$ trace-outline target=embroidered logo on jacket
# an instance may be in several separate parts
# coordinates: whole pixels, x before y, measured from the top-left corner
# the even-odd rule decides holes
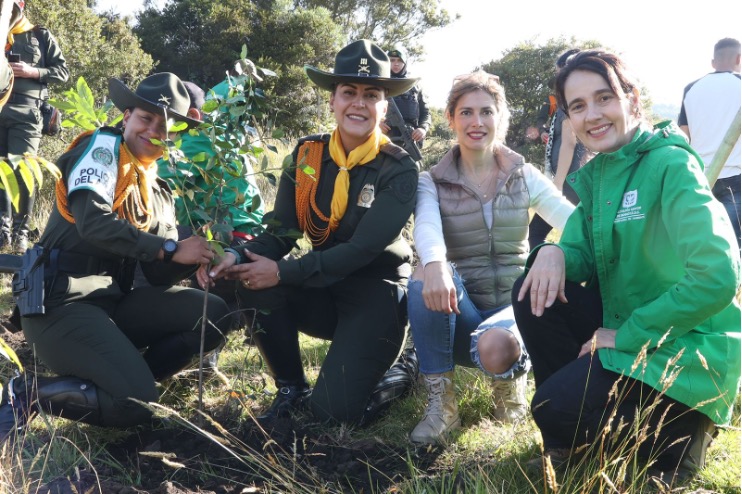
[[[84,189],[94,191],[110,205],[113,204],[116,183],[118,172],[118,165],[115,151],[118,145],[118,141],[116,136],[103,133],[98,133],[93,136],[93,141],[84,154],[74,166],[69,175],[67,183],[69,195],[77,190]]]
[[[637,205],[638,199],[638,190],[633,190],[625,193],[622,202],[621,207],[617,213],[614,223],[644,219],[645,215],[642,211],[642,205]]]

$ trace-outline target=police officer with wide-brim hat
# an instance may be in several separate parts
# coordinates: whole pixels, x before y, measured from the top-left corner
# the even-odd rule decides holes
[[[391,66],[389,57],[380,47],[368,40],[359,40],[349,44],[337,53],[333,72],[327,72],[308,65],[304,68],[309,79],[321,88],[332,91],[337,84],[342,82],[355,83],[378,86],[387,89],[389,98],[406,92],[416,84],[419,79],[415,78],[408,79],[391,77]]]
[[[191,127],[197,126],[202,122],[187,116],[190,105],[190,97],[184,84],[176,75],[168,72],[154,74],[144,79],[137,87],[136,91],[132,91],[120,80],[111,77],[108,84],[109,96],[119,110],[123,111],[137,107],[155,114],[165,112],[168,119],[185,122]]]
[[[270,226],[239,251],[227,249],[217,265],[199,268],[197,276],[202,288],[223,276],[240,281],[236,288],[240,306],[256,309],[254,339],[278,391],[269,407],[255,418],[264,423],[290,416],[293,412],[309,409],[316,419],[366,425],[414,382],[405,375],[392,382],[380,380],[400,353],[406,330],[406,287],[414,252],[401,233],[414,210],[418,177],[417,163],[401,148],[391,143],[378,126],[389,106],[385,96],[403,93],[417,81],[391,78],[391,62],[382,49],[366,39],[353,42],[338,52],[332,73],[305,66],[306,75],[321,88],[331,91],[330,104],[336,125],[332,132],[301,137],[281,176]],[[300,332],[331,341],[313,389],[306,378],[300,351]],[[295,245],[283,232],[302,231],[313,247],[298,258],[286,258]]]

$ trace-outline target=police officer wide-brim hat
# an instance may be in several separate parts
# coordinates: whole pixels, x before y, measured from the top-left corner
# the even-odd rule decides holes
[[[109,79],[108,88],[109,97],[121,111],[135,107],[160,115],[165,109],[168,117],[178,121],[186,122],[190,128],[200,125],[201,121],[186,116],[190,106],[190,99],[186,88],[182,82],[175,74],[164,72],[154,74],[144,79],[138,86],[135,91],[131,91],[122,81],[114,78]]]
[[[305,71],[308,77],[319,87],[328,90],[333,90],[338,83],[345,82],[378,86],[387,89],[390,97],[402,94],[409,90],[418,82],[418,78],[392,78],[389,58],[381,48],[369,40],[358,40],[346,46],[337,53],[333,72],[326,72],[311,66],[305,66]]]

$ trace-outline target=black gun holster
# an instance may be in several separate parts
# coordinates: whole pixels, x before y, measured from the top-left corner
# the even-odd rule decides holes
[[[44,248],[38,244],[29,249],[21,256],[22,262],[21,268],[14,273],[12,284],[12,290],[13,296],[16,302],[18,311],[21,317],[31,317],[45,314],[44,299]]]

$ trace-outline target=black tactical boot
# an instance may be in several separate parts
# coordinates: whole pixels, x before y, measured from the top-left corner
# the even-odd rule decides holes
[[[384,374],[373,390],[363,414],[359,425],[367,425],[372,422],[388,409],[394,401],[406,395],[413,387],[419,376],[419,365],[417,355],[413,346],[405,349],[394,364]]]
[[[22,429],[35,414],[40,410],[53,415],[73,420],[79,420],[96,425],[100,425],[100,418],[96,387],[92,382],[74,377],[38,377],[24,374],[12,379],[4,389],[0,401],[0,444],[17,431]]]
[[[22,376],[18,376],[11,379],[3,389],[0,399],[0,444],[4,443],[6,440],[18,431],[22,430],[27,423],[34,415],[34,411],[31,406],[31,401],[25,385],[25,380]]]
[[[290,416],[292,412],[305,410],[312,392],[311,388],[304,379],[297,381],[284,381],[276,379],[276,386],[279,388],[277,394],[272,403],[266,411],[256,418],[262,421],[268,421]]]
[[[37,402],[35,406],[47,413],[71,420],[83,422],[94,425],[101,425],[97,388],[91,381],[71,376],[64,376],[60,377],[36,377],[37,397]]]

